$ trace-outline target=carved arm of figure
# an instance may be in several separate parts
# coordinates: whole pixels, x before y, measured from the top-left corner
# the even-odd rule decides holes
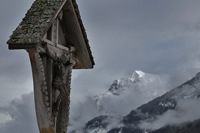
[[[40,46],[38,46],[37,51],[41,54],[47,54],[53,61],[62,62],[64,64],[71,64],[75,65],[76,63],[76,58],[74,54],[76,50],[75,47],[71,46],[70,46],[69,50],[63,50],[58,48],[54,46],[51,46],[47,44],[45,48],[44,48]]]

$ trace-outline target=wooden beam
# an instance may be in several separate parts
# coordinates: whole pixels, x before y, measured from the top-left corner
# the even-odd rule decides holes
[[[83,35],[78,19],[76,15],[76,12],[73,6],[73,4],[71,0],[68,0],[64,6],[63,9],[63,21],[65,22],[67,35],[66,36],[67,40],[69,40],[76,49],[77,64],[73,67],[76,69],[86,69],[93,68],[93,64],[91,58],[90,59],[90,54],[88,49],[84,38]]]
[[[59,49],[61,49],[65,51],[69,51],[69,48],[66,47],[60,44],[50,41],[46,39],[42,40],[48,44],[46,45],[50,45],[55,47]]]

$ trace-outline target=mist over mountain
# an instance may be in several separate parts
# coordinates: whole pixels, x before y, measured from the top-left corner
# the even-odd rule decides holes
[[[83,128],[87,121],[89,121],[93,118],[102,115],[109,116],[109,121],[111,121],[112,125],[114,125],[123,118],[123,116],[129,114],[130,110],[134,109],[143,104],[165,93],[169,87],[168,80],[167,76],[161,75],[156,75],[147,73],[140,71],[136,71],[134,72],[128,76],[115,80],[111,85],[109,89],[105,93],[97,95],[93,97],[89,97],[83,102],[78,105],[74,106],[77,107],[72,109],[77,111],[71,112],[70,117],[70,128],[68,129],[75,130]],[[78,111],[81,110],[81,112]]]
[[[18,133],[35,133],[39,132],[37,125],[35,111],[34,106],[34,102],[33,97],[34,97],[33,93],[23,95],[20,99],[15,99],[13,100],[7,105],[3,107],[0,107],[0,133],[13,133],[11,132]]]
[[[138,133],[199,133],[200,131],[199,124],[200,126],[200,105],[199,107],[200,99],[200,73],[190,80],[179,86],[169,91],[168,86],[168,78],[164,76],[160,75],[148,74],[141,71],[135,71],[134,73],[126,77],[114,81],[105,93],[94,96],[87,97],[87,99],[76,105],[71,106],[69,130],[70,133]],[[37,132],[37,128],[34,108],[33,93],[25,95],[20,99],[15,99],[7,106],[0,108],[0,131],[6,133],[12,131],[9,129],[17,128],[16,132],[21,132],[20,128],[24,128],[23,122],[28,127],[24,131],[24,133],[28,131],[31,128],[33,132]]]
[[[131,133],[187,133],[200,133],[199,123],[200,125],[200,105],[199,107],[200,99],[200,72],[195,77],[181,85],[168,92],[161,96],[154,99],[147,103],[140,106],[136,109],[132,108],[128,114],[121,117],[117,117],[113,115],[103,115],[96,117],[92,119],[86,124],[84,128],[77,130],[75,130],[71,133]],[[115,83],[114,87],[119,85]],[[119,106],[122,104],[115,103]],[[118,96],[119,93],[114,93]],[[111,90],[116,90],[114,89],[108,89]]]
[[[139,106],[163,94],[167,91],[168,85],[168,81],[166,77],[164,76],[155,75],[142,72],[143,71],[135,71],[130,75],[126,77],[119,79],[115,80],[108,90],[108,91],[103,94],[98,95],[92,98],[96,101],[98,109],[101,113],[106,114],[114,113],[118,115],[123,115],[127,114],[130,110]]]

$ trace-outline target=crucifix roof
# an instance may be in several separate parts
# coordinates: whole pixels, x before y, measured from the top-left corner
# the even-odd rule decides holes
[[[26,14],[22,21],[19,25],[13,32],[13,33],[7,43],[9,44],[9,49],[31,49],[36,47],[37,45],[42,43],[42,40],[45,35],[55,19],[58,15],[61,10],[63,10],[63,13],[66,19],[65,24],[67,26],[69,34],[69,40],[77,47],[81,49],[77,51],[79,52],[83,52],[87,51],[86,55],[89,59],[90,65],[85,67],[84,64],[82,68],[92,68],[95,63],[94,62],[92,54],[87,37],[81,18],[76,0],[35,0],[31,7]],[[79,59],[83,62],[84,59]],[[80,58],[82,58],[81,56],[80,54]]]

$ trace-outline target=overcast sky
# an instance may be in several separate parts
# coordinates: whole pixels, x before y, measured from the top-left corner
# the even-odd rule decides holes
[[[165,75],[170,77],[172,86],[178,85],[195,75],[200,69],[200,44],[200,0],[113,0],[77,0],[81,14],[88,36],[96,65],[93,70],[73,70],[72,95],[72,100],[78,102],[85,98],[86,96],[99,94],[104,92],[107,90],[114,80],[130,74],[136,70],[142,70],[142,71],[159,75]],[[25,14],[32,4],[33,0],[0,0],[0,28],[0,42],[1,46],[0,51],[0,106],[5,106],[10,101],[16,98],[20,98],[22,94],[26,94],[33,91],[31,68],[28,55],[24,50],[9,51],[6,42]]]

